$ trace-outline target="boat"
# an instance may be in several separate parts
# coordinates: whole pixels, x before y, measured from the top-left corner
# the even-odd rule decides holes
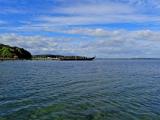
[[[60,57],[59,60],[64,61],[75,61],[73,60],[78,61],[90,61],[95,59],[95,57],[88,57],[74,56],[66,56],[64,57]]]

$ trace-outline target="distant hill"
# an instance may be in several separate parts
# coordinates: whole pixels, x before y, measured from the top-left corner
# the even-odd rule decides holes
[[[91,60],[95,59],[95,57],[89,58],[90,57],[80,56],[71,56],[55,55],[50,54],[34,55],[32,57],[31,53],[26,50],[22,48],[9,46],[9,45],[0,44],[0,60],[14,60],[25,59],[40,60]]]
[[[65,61],[69,60],[67,61],[76,60],[84,60],[82,61],[87,60],[91,60],[95,59],[95,57],[91,57],[79,56],[68,56],[58,55],[46,54],[43,54],[39,55],[33,55],[32,58],[34,60],[61,60]]]
[[[22,48],[14,47],[12,47],[8,45],[0,44],[0,59],[31,59],[32,57],[31,53],[26,50]]]
[[[36,58],[50,58],[48,57],[53,58],[65,57],[63,55],[59,55],[47,54],[43,54],[39,55],[34,55],[31,57]]]

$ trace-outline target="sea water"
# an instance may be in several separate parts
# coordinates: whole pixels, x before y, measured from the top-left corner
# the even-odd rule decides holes
[[[140,60],[106,59],[99,59],[101,60],[87,61],[0,61],[0,120],[160,120],[160,60]]]

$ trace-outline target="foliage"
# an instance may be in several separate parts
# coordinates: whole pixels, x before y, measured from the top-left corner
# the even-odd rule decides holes
[[[30,53],[26,50],[22,48],[14,47],[13,47],[6,45],[0,44],[0,58],[10,58],[25,59],[31,59],[32,56],[31,53]]]

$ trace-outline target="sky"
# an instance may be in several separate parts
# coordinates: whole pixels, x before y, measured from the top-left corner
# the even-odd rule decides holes
[[[14,46],[22,47],[28,50],[33,54],[50,54],[73,55],[94,56],[102,58],[133,58],[137,57],[150,58],[160,58],[160,53],[159,55],[160,47],[160,0],[0,0],[0,43],[9,45]]]

